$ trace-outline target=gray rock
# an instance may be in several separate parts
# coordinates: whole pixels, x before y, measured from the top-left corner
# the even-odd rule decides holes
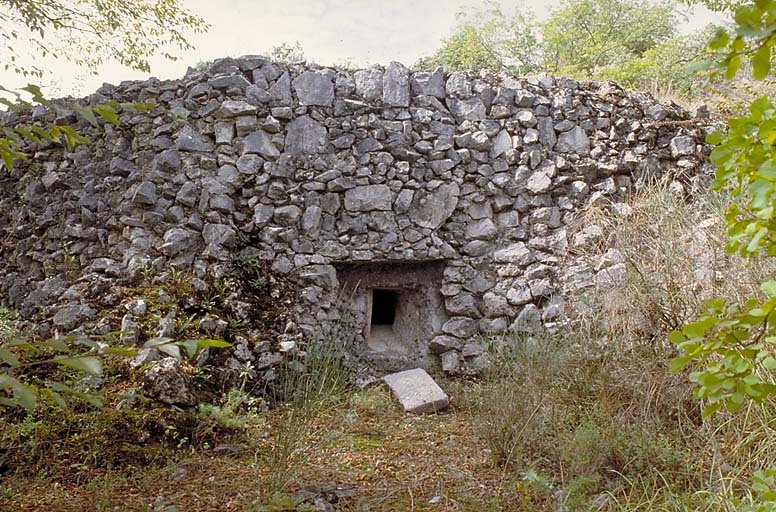
[[[510,327],[510,330],[517,332],[528,332],[533,333],[540,332],[543,328],[543,326],[540,312],[536,305],[532,304],[525,305],[516,319]]]
[[[301,105],[331,106],[334,95],[334,86],[330,78],[325,74],[320,72],[306,71],[293,80],[293,86]]]
[[[354,77],[355,81],[356,93],[366,100],[377,100],[382,98],[382,94],[383,72],[376,68],[374,68],[367,70],[362,70],[355,72]]]
[[[197,185],[190,181],[186,181],[181,187],[179,191],[176,196],[176,201],[184,205],[189,207],[193,207],[196,202],[198,195],[198,190]]]
[[[504,263],[517,264],[523,266],[527,266],[535,261],[535,254],[522,242],[518,242],[499,250],[494,253],[494,261],[498,263]]]
[[[208,138],[200,134],[192,127],[187,125],[181,130],[176,138],[176,145],[179,150],[184,151],[192,151],[207,152],[213,150],[213,144]]]
[[[461,293],[448,298],[445,303],[445,307],[450,315],[459,316],[464,316],[472,318],[479,318],[481,314],[477,306],[475,298],[471,295]]]
[[[442,369],[445,373],[450,374],[455,374],[460,371],[461,367],[461,363],[460,356],[459,352],[455,350],[451,350],[440,355],[440,361]]]
[[[387,375],[382,379],[391,390],[394,396],[406,412],[418,414],[432,413],[445,409],[449,404],[449,399],[445,393],[423,369],[418,368]]]
[[[390,188],[386,185],[369,185],[355,188],[345,191],[344,203],[345,209],[349,211],[362,212],[379,210],[384,211],[390,211],[392,203],[392,194]]]
[[[457,206],[460,193],[460,187],[455,183],[451,183],[442,185],[432,192],[416,192],[408,213],[411,220],[418,226],[435,230],[441,226],[452,214]]]
[[[531,110],[521,110],[515,116],[522,126],[529,128],[536,126],[538,122],[534,114]]]
[[[94,318],[96,314],[95,310],[86,305],[71,305],[60,308],[54,316],[52,322],[55,328],[61,329],[65,331],[70,331],[80,326],[81,324]]]
[[[471,223],[466,227],[465,236],[468,240],[491,240],[496,236],[499,231],[491,219],[486,218]]]
[[[482,302],[482,313],[489,318],[494,318],[506,316],[511,316],[513,313],[513,308],[505,297],[492,292],[487,292],[483,295]]]
[[[238,172],[244,174],[254,174],[258,172],[260,168],[264,161],[262,158],[257,155],[253,154],[245,154],[238,158],[235,164]]]
[[[156,185],[148,181],[142,181],[137,187],[133,195],[132,200],[135,203],[146,205],[155,205],[158,199]]]
[[[140,316],[144,316],[147,312],[147,302],[143,299],[135,299],[125,304],[125,308],[133,315]]]
[[[513,144],[511,135],[505,130],[501,130],[496,137],[491,148],[490,153],[491,158],[497,158],[502,155],[508,150],[513,148]]]
[[[243,145],[243,153],[250,153],[259,154],[265,157],[271,158],[275,158],[279,156],[280,152],[272,142],[267,134],[263,131],[259,130],[248,135],[245,139]]]
[[[555,147],[555,151],[562,153],[569,153],[584,154],[590,152],[590,141],[584,129],[579,126],[577,126],[570,131],[559,134]]]
[[[244,89],[251,85],[249,81],[241,75],[230,74],[226,75],[219,75],[208,80],[208,85],[216,89],[227,89],[233,87],[245,90]]]
[[[149,395],[159,401],[170,405],[189,406],[195,406],[197,401],[192,392],[189,377],[183,369],[183,363],[172,357],[166,357],[161,360],[153,362],[151,367],[142,376],[144,388]]]
[[[420,94],[431,96],[441,99],[445,98],[445,80],[443,68],[439,67],[432,72],[420,72],[414,73],[412,77],[413,81],[413,87]]]
[[[327,129],[308,116],[303,116],[293,120],[287,127],[287,133],[285,141],[285,152],[292,155],[306,155],[319,153],[325,148],[328,137]]]
[[[442,332],[451,336],[466,339],[473,337],[477,334],[477,325],[471,318],[463,317],[451,317],[442,327]]]
[[[437,355],[452,351],[460,350],[464,344],[461,339],[450,336],[442,335],[437,335],[429,343],[429,349],[432,353]]]
[[[186,228],[174,227],[166,231],[163,237],[163,243],[159,250],[164,254],[168,256],[174,256],[186,250],[190,251],[195,249],[200,237],[199,233]]]
[[[132,314],[125,314],[122,318],[120,329],[121,333],[119,337],[120,342],[125,345],[134,345],[138,343],[140,339],[140,328],[133,318]]]
[[[526,188],[531,192],[535,194],[543,194],[549,191],[552,186],[552,180],[545,172],[539,171],[532,174],[526,182]]]
[[[296,224],[301,215],[301,209],[294,205],[289,205],[287,206],[279,207],[274,210],[273,218],[279,225],[286,226],[291,226]]]
[[[538,119],[537,130],[538,130],[539,142],[544,146],[548,148],[553,148],[557,141],[557,135],[553,126],[552,118],[548,117],[542,117]]]
[[[285,106],[293,104],[293,99],[291,91],[291,81],[288,73],[284,72],[272,87],[267,91],[273,103],[277,105]],[[278,117],[273,111],[273,116]]]
[[[472,92],[472,86],[471,81],[464,72],[456,71],[451,73],[446,82],[445,87],[446,93],[457,97],[465,98],[471,96]]]
[[[215,140],[216,144],[231,144],[234,137],[235,131],[235,126],[233,122],[229,121],[223,121],[215,123]]]
[[[397,62],[391,62],[387,68],[383,76],[383,102],[391,106],[400,107],[408,107],[410,98],[409,89],[409,70],[403,65]]]
[[[154,167],[161,171],[169,172],[178,170],[181,166],[182,162],[178,151],[174,149],[167,149],[157,155],[154,160]]]
[[[230,100],[226,100],[219,107],[215,114],[217,117],[224,118],[232,118],[240,116],[252,115],[256,115],[258,110],[256,106],[250,104],[244,101]]]
[[[676,158],[680,156],[688,156],[695,153],[696,146],[695,139],[689,136],[678,136],[671,139],[670,144],[670,149],[672,157]]]
[[[446,101],[449,108],[459,123],[460,123],[466,120],[475,121],[479,121],[485,119],[486,115],[486,108],[480,97],[476,97],[463,100],[452,98],[448,98]]]
[[[232,246],[236,240],[236,233],[233,228],[225,224],[205,224],[203,230],[202,235],[207,245],[215,245]]]
[[[309,236],[315,236],[320,230],[322,215],[322,209],[318,206],[314,205],[307,208],[302,216],[301,225],[302,231]]]

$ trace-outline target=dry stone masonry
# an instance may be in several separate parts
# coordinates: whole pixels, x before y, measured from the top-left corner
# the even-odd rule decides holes
[[[479,334],[540,330],[557,323],[567,310],[567,298],[588,288],[622,281],[627,271],[622,260],[611,254],[594,265],[579,265],[575,257],[604,238],[600,230],[570,229],[580,212],[593,207],[627,216],[623,197],[649,178],[697,176],[706,164],[703,129],[677,107],[660,105],[645,95],[627,92],[612,83],[599,84],[547,77],[519,79],[502,73],[412,72],[400,63],[356,71],[305,64],[282,64],[251,56],[217,61],[203,70],[191,70],[182,80],[131,82],[104,86],[85,101],[154,102],[149,112],[124,108],[119,126],[93,130],[63,101],[22,114],[7,114],[5,121],[76,123],[93,141],[69,153],[57,145],[43,143],[25,148],[31,159],[0,175],[0,305],[16,309],[42,335],[94,325],[101,309],[121,300],[117,288],[136,281],[143,272],[173,268],[194,273],[196,287],[224,276],[233,258],[255,258],[297,289],[286,326],[275,337],[239,336],[230,361],[233,368],[250,360],[260,369],[280,361],[278,353],[304,348],[326,322],[346,321],[354,334],[351,349],[381,371],[440,365],[450,373],[476,371],[489,363]],[[141,341],[157,332],[143,332],[137,321],[144,311],[128,311],[119,324],[101,319],[102,330],[126,330],[129,341]],[[78,274],[69,280],[49,268],[70,261]],[[225,319],[200,318],[218,334],[227,331]],[[161,334],[175,336],[174,311],[160,327]],[[245,297],[235,297],[238,315],[251,316]]]

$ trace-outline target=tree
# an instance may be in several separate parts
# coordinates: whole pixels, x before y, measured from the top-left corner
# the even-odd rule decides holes
[[[33,64],[26,64],[48,56],[70,60],[93,72],[103,62],[113,59],[131,68],[143,71],[150,71],[149,57],[158,53],[169,59],[176,59],[170,52],[173,48],[186,49],[191,48],[185,37],[186,32],[200,32],[208,28],[203,20],[184,9],[180,0],[25,0],[0,0],[0,60],[6,68],[24,77],[41,78],[46,71]],[[12,168],[14,159],[27,158],[19,149],[25,140],[37,143],[42,139],[63,141],[69,149],[87,140],[69,126],[16,126],[4,128],[0,141],[0,158],[7,168]],[[0,83],[0,102],[10,109],[15,110],[47,102],[38,85],[30,84],[18,91],[6,89]],[[83,106],[77,111],[92,124],[97,124],[97,117],[116,123],[115,109],[118,105],[112,104],[93,107]]]
[[[762,296],[751,298],[743,304],[732,303],[721,297],[705,302],[705,310],[698,319],[671,334],[670,340],[681,349],[681,355],[671,361],[671,369],[677,373],[689,365],[695,370],[688,376],[695,385],[694,395],[705,402],[703,417],[711,416],[721,410],[736,414],[748,401],[763,402],[776,396],[776,280],[761,283]],[[727,120],[727,131],[714,131],[706,141],[716,146],[711,155],[711,161],[717,167],[714,188],[729,191],[734,200],[725,215],[728,229],[728,251],[748,258],[776,256],[776,122],[776,105],[765,95],[750,104],[747,114]],[[773,49],[776,44],[776,0],[756,0],[739,6],[735,11],[735,26],[732,33],[720,28],[709,45],[713,49],[727,51],[721,65],[728,80],[733,80],[746,61],[750,64],[754,80],[763,80],[771,76]],[[760,493],[760,502],[742,509],[760,512],[776,510],[776,467],[755,472],[753,489]]]
[[[5,67],[26,76],[41,76],[45,71],[23,63],[25,49],[33,58],[50,56],[61,57],[93,70],[107,59],[113,59],[131,68],[150,72],[149,58],[159,52],[169,59],[176,59],[169,51],[173,48],[190,49],[190,45],[184,36],[186,31],[201,32],[207,28],[205,21],[183,8],[180,0],[114,0],[107,2],[100,0],[0,0],[0,36],[5,42],[1,55]]]
[[[620,66],[631,59],[642,57],[646,52],[675,35],[677,12],[674,4],[664,1],[652,3],[638,2],[631,0],[564,0],[560,9],[556,10],[542,29],[545,67],[548,72],[573,76],[592,77],[600,74],[603,68]]]
[[[530,13],[506,16],[494,2],[487,2],[485,8],[458,14],[459,23],[453,35],[444,41],[442,46],[432,55],[419,60],[414,67],[418,69],[429,69],[440,66],[453,70],[474,70],[485,69],[496,70],[507,69],[519,75],[537,70],[540,48],[536,32],[537,23]]]
[[[681,96],[682,98],[708,100],[709,73],[703,71],[704,64],[715,57],[715,52],[707,47],[713,28],[709,28],[691,34],[673,37],[650,48],[641,55],[627,60],[618,66],[607,66],[598,72],[594,79],[612,79],[629,88],[648,91],[657,96]]]

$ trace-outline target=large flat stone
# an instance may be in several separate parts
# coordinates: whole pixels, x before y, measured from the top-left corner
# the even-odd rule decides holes
[[[418,368],[387,375],[383,379],[405,411],[418,414],[430,413],[442,410],[449,405],[449,398],[425,370]]]

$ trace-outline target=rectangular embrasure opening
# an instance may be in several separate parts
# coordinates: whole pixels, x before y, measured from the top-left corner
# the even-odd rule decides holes
[[[393,325],[396,318],[396,312],[399,296],[397,290],[377,289],[373,289],[372,311],[371,320],[371,325]]]

